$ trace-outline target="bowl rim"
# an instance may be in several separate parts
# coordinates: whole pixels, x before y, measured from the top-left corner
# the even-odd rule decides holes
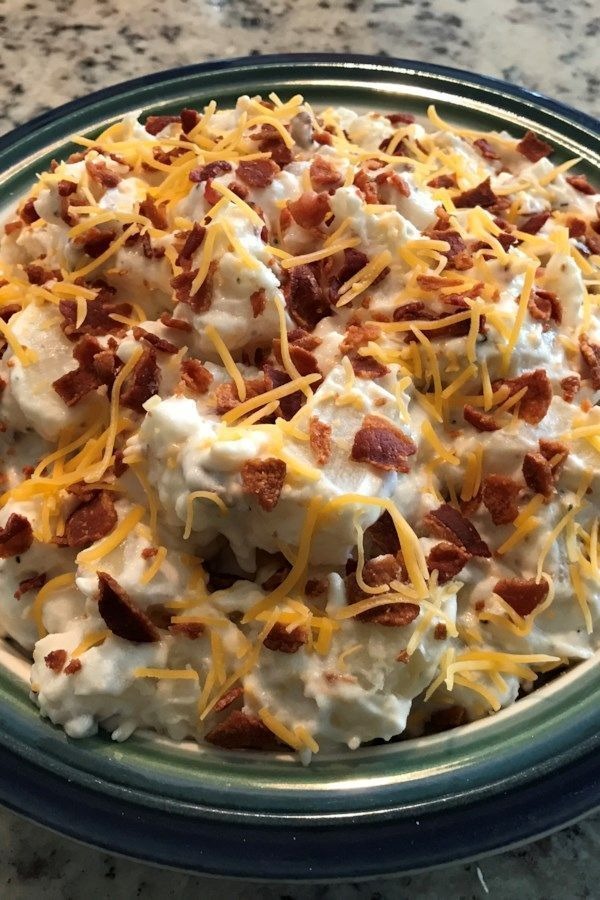
[[[394,771],[396,783],[379,773],[378,760],[406,759],[408,742],[376,750],[360,751],[352,757],[370,777],[336,779],[333,789],[299,779],[269,808],[277,787],[271,763],[261,764],[261,777],[254,773],[243,805],[230,787],[249,780],[242,770],[232,775],[233,761],[214,753],[210,785],[203,787],[203,803],[185,779],[173,797],[173,784],[160,783],[165,768],[154,764],[155,773],[131,770],[148,759],[144,738],[133,738],[131,754],[106,748],[106,741],[94,739],[84,748],[38,718],[25,717],[16,682],[11,697],[4,691],[5,715],[0,730],[0,801],[58,830],[113,850],[122,849],[136,857],[223,874],[258,874],[256,862],[266,858],[259,848],[262,835],[281,856],[268,855],[280,878],[304,878],[307,872],[289,854],[290,841],[318,861],[321,840],[330,849],[345,834],[347,850],[356,841],[356,850],[318,863],[322,878],[413,869],[492,850],[507,842],[498,825],[511,810],[521,809],[521,821],[510,832],[516,842],[553,829],[600,805],[599,766],[595,750],[600,740],[600,718],[587,691],[595,679],[597,660],[588,661],[520,703],[487,720],[427,740],[427,747],[444,746],[448,753],[462,740],[463,761],[450,757],[440,789],[424,799],[418,795],[428,776],[412,777],[417,769]],[[18,159],[23,143],[38,143],[37,152],[46,150],[45,135],[53,127],[97,106],[150,90],[150,103],[139,103],[142,107],[167,105],[169,101],[151,96],[152,90],[171,82],[182,87],[192,77],[252,71],[256,74],[313,67],[316,74],[334,73],[349,85],[353,74],[369,75],[373,85],[389,76],[432,78],[441,86],[481,91],[493,100],[515,101],[521,114],[545,111],[558,134],[568,126],[595,146],[600,135],[599,121],[567,105],[500,80],[444,66],[373,56],[304,53],[228,59],[169,69],[104,88],[43,113],[0,138],[0,159],[13,160],[18,169],[28,162]],[[548,731],[541,708],[545,699],[560,697],[560,735],[553,734],[553,759],[548,759],[539,740]],[[368,863],[360,848],[380,846],[385,834],[404,839],[411,851],[381,853],[375,863]],[[209,834],[211,824],[236,839],[236,854],[242,833],[245,850],[232,862]],[[192,832],[212,848],[187,860],[176,845]],[[506,726],[507,748],[486,760],[494,746],[485,737]],[[545,810],[539,808],[540,799],[552,784],[561,796],[561,802]],[[163,847],[154,840],[141,820],[170,833]],[[468,765],[483,735],[477,780]],[[116,803],[127,829],[113,832]],[[91,806],[97,820],[74,812],[83,802]],[[531,755],[530,738],[536,724],[539,753]],[[37,799],[31,797],[31,786],[38,786]],[[73,132],[72,128],[62,135],[63,144]],[[347,801],[360,797],[364,807]],[[312,770],[329,765],[327,758]],[[535,796],[538,805],[526,810]],[[10,167],[0,181],[10,178]],[[516,758],[528,763],[518,768]]]

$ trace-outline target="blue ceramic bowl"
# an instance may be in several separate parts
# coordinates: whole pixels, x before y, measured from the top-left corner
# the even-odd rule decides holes
[[[599,806],[600,670],[594,658],[491,718],[438,736],[320,757],[306,769],[290,757],[220,751],[138,735],[118,746],[105,737],[72,741],[40,717],[28,697],[28,663],[7,644],[0,649],[0,802],[71,837],[145,860],[200,872],[275,879],[317,879],[354,878],[424,868],[499,850],[559,828]],[[239,95],[276,91],[283,97],[300,92],[316,105],[333,104],[422,113],[431,101],[448,120],[482,129],[506,129],[517,135],[530,128],[557,146],[559,157],[581,156],[581,169],[597,180],[600,169],[600,126],[597,121],[559,103],[498,81],[438,66],[389,59],[327,55],[293,55],[233,60],[187,67],[142,78],[92,94],[43,115],[0,139],[0,181],[5,206],[19,197],[51,159],[70,153],[69,134],[93,134],[131,110],[168,113],[216,99],[220,105],[232,104]]]

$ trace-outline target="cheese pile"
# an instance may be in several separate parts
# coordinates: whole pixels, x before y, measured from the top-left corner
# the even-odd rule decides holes
[[[479,132],[452,127],[430,107],[425,125],[405,113],[361,114],[342,108],[316,111],[299,96],[283,100],[241,97],[233,110],[184,110],[177,116],[127,117],[94,138],[74,137],[80,149],[42,174],[6,222],[0,250],[1,428],[4,492],[0,500],[0,619],[4,633],[33,655],[31,695],[43,714],[77,738],[104,728],[118,741],[143,728],[228,749],[295,750],[305,762],[316,751],[438,731],[484,717],[530,691],[540,676],[591,656],[598,646],[600,414],[600,196],[570,160],[554,164],[552,147],[539,137]]]

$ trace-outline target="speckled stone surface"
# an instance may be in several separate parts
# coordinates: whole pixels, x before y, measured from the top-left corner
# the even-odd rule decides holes
[[[600,9],[597,0],[580,0],[575,4],[554,0],[351,0],[173,0],[0,0],[0,131],[5,131],[47,108],[103,86],[160,69],[220,57],[292,51],[340,51],[390,55],[447,64],[497,76],[556,97],[600,116],[600,71],[598,64]],[[600,896],[600,815],[527,847],[474,863],[416,876],[336,886],[253,885],[188,876],[122,860],[75,844],[0,810],[0,896],[13,899],[42,897],[46,900],[90,898],[187,898],[253,900],[258,894],[265,900],[381,900],[385,898],[515,898],[522,900],[565,897],[575,900]]]

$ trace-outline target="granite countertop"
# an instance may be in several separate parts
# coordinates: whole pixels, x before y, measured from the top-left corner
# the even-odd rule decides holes
[[[463,67],[533,88],[600,116],[600,72],[597,65],[600,13],[596,0],[578,0],[576,5],[547,0],[411,0],[270,0],[169,0],[168,4],[152,0],[0,0],[0,32],[3,52],[0,58],[0,133],[46,109],[103,86],[160,69],[220,57],[292,51],[334,51],[392,55]],[[453,866],[437,872],[357,885],[308,887],[281,885],[259,888],[263,900],[398,898],[417,894],[422,898],[518,897],[529,900],[560,895],[574,899],[598,896],[600,817],[595,817],[529,846],[472,864]],[[0,810],[0,892],[14,900],[43,896],[45,900],[68,900],[81,897],[141,898],[254,898],[258,887],[237,882],[199,878],[133,863],[83,847]]]

